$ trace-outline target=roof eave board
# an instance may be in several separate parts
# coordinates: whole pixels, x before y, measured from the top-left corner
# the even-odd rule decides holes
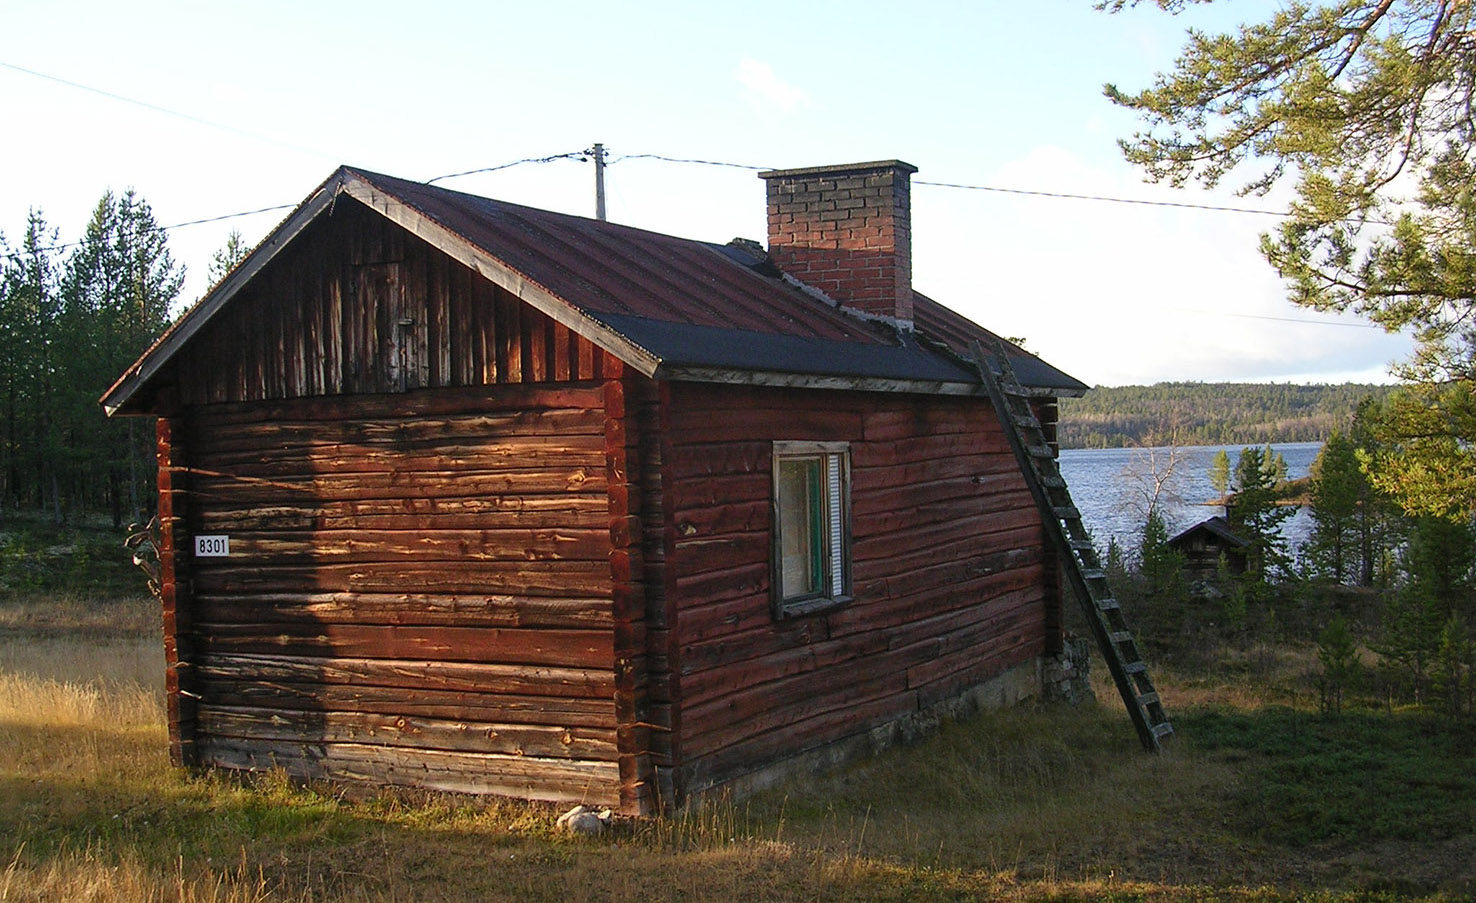
[[[689,365],[669,365],[660,367],[655,375],[656,379],[774,387],[955,395],[977,395],[981,391],[978,383],[898,379],[875,377],[807,374],[708,367]]]

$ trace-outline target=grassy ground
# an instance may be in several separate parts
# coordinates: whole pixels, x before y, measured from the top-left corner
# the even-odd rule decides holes
[[[1476,892],[1476,731],[1415,714],[1318,716],[1300,687],[1310,660],[1306,651],[1263,648],[1228,654],[1217,666],[1159,678],[1180,735],[1170,753],[1154,758],[1141,753],[1126,719],[1104,686],[1096,708],[1017,708],[953,724],[922,744],[738,804],[714,803],[675,819],[628,823],[603,839],[572,839],[554,833],[552,808],[417,794],[350,795],[335,787],[299,787],[271,774],[247,782],[175,771],[166,764],[157,627],[150,603],[37,596],[0,601],[0,900],[226,901],[591,900],[1195,900],[1231,901],[1464,899]]]

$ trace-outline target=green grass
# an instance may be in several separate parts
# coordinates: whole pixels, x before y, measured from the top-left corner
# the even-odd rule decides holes
[[[1302,845],[1331,841],[1442,840],[1476,833],[1476,724],[1417,713],[1321,715],[1281,706],[1252,712],[1220,711],[1189,712],[1179,718],[1179,727],[1201,751],[1211,755],[1240,757],[1246,779],[1234,794],[1241,814],[1235,823],[1243,834],[1281,844]]]

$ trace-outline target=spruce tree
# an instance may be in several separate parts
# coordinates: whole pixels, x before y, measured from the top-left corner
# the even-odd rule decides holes
[[[1156,509],[1150,511],[1146,517],[1141,537],[1139,571],[1147,595],[1160,601],[1172,601],[1184,595],[1184,556],[1169,545],[1169,536],[1162,515]]]
[[[1247,550],[1248,571],[1252,577],[1263,580],[1280,572],[1288,563],[1284,538],[1281,534],[1281,525],[1296,512],[1294,508],[1280,505],[1273,476],[1275,465],[1268,466],[1265,454],[1261,448],[1252,446],[1242,450],[1236,464],[1232,482],[1233,495],[1228,518],[1231,524],[1249,543]]]

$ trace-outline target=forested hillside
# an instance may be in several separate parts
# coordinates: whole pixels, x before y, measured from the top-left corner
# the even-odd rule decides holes
[[[1145,444],[1210,445],[1247,445],[1271,442],[1321,441],[1333,430],[1347,427],[1360,401],[1369,396],[1384,397],[1392,387],[1360,384],[1318,385],[1178,382],[1092,389],[1083,399],[1063,398],[1060,405],[1060,442],[1066,448],[1106,448]]]

